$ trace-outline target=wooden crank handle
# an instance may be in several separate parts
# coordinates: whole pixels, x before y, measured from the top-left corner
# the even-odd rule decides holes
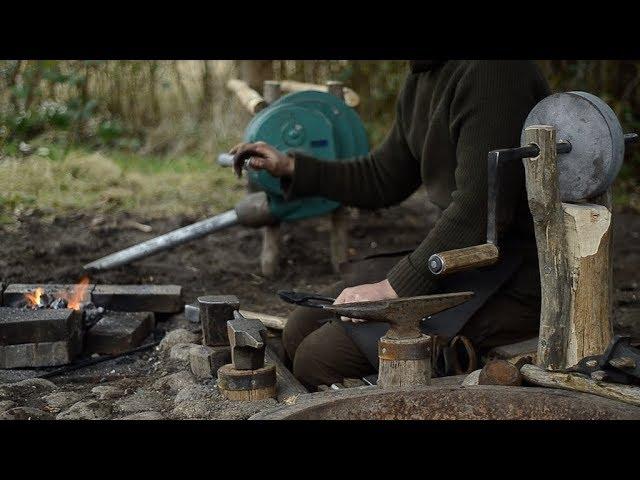
[[[499,251],[496,245],[489,243],[485,244],[447,251],[434,254],[428,259],[428,267],[432,274],[437,275],[446,275],[458,272],[495,264],[499,258]]]
[[[267,106],[267,103],[261,95],[256,91],[249,87],[247,83],[241,80],[235,79],[230,79],[227,84],[227,88],[235,93],[242,105],[248,110],[250,114],[254,115]]]

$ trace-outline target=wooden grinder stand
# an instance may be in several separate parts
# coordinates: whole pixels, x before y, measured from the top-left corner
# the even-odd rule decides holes
[[[548,370],[559,370],[574,365],[585,356],[602,354],[612,337],[611,303],[612,291],[612,231],[611,196],[610,190],[605,194],[582,203],[561,203],[558,185],[556,142],[556,129],[546,125],[534,125],[525,129],[525,143],[538,145],[540,152],[537,157],[524,159],[528,200],[534,224],[539,260],[542,298],[537,363],[541,367]]]

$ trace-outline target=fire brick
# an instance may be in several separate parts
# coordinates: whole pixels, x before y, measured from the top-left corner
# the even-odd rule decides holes
[[[115,354],[130,350],[140,345],[151,332],[155,325],[155,318],[153,312],[108,312],[89,330],[85,336],[85,350],[90,353],[109,354]]]
[[[4,290],[2,302],[3,306],[24,306],[25,294],[34,292],[38,288],[42,288],[45,294],[55,296],[57,293],[62,292],[69,294],[73,293],[77,285],[71,284],[11,284]],[[87,285],[82,299],[82,303],[88,303],[91,299],[91,292],[96,286],[92,284]]]
[[[175,285],[98,285],[93,289],[92,296],[92,302],[97,306],[101,306],[110,310],[136,312],[176,313],[182,310],[184,304],[182,298],[182,290],[181,286]]]
[[[81,316],[79,311],[68,309],[35,309],[0,307],[0,345],[33,344],[48,342],[64,341],[80,335],[81,325]]]
[[[25,368],[56,366],[62,365],[70,363],[78,353],[80,343],[77,339],[72,340],[53,342],[32,343],[13,345],[6,345],[0,346],[0,368],[8,369],[13,368]]]

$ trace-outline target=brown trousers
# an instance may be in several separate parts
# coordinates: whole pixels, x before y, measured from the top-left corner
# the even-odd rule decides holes
[[[312,389],[318,385],[342,382],[344,378],[356,378],[376,373],[375,369],[357,347],[338,320],[322,324],[317,321],[326,317],[326,313],[321,310],[298,307],[290,315],[283,333],[283,344],[286,352],[293,363],[293,374],[304,384]],[[537,336],[539,327],[539,299],[522,293],[537,274],[537,264],[523,267],[497,294],[490,298],[471,318],[460,333],[470,339],[478,352],[481,353],[491,348],[528,339]],[[335,298],[350,283],[338,282],[321,293]]]

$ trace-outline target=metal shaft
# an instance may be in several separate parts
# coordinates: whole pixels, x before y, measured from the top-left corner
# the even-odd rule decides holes
[[[239,223],[237,212],[233,209],[207,219],[175,230],[163,235],[156,237],[144,242],[106,256],[83,266],[84,269],[93,271],[110,269],[127,264],[134,261],[160,252],[194,239],[202,237],[210,233],[230,227]]]

